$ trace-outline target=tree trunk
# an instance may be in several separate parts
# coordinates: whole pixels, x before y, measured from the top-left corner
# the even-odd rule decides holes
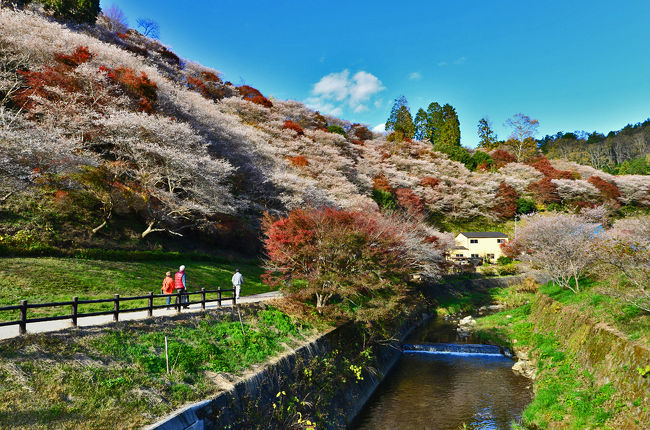
[[[107,220],[104,220],[102,224],[92,229],[92,235],[96,234],[98,231],[107,225]]]

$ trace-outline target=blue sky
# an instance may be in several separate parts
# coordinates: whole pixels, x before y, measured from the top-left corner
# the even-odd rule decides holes
[[[149,17],[161,25],[161,41],[170,46],[178,55],[222,71],[224,79],[239,85],[244,82],[275,98],[299,100],[342,118],[375,126],[386,121],[393,99],[404,93],[413,113],[433,101],[453,104],[460,116],[462,145],[475,147],[477,120],[487,115],[501,139],[509,135],[503,121],[520,111],[540,121],[538,138],[555,132],[581,130],[606,132],[650,118],[650,56],[647,52],[650,39],[650,2],[641,0],[609,1],[558,1],[528,2],[504,0],[410,1],[393,2],[379,1],[231,1],[101,0],[101,6],[118,5],[135,28],[137,17]]]

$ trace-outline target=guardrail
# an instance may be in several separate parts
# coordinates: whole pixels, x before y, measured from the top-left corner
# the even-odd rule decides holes
[[[153,310],[165,308],[174,307],[177,312],[181,312],[181,308],[193,304],[201,304],[201,309],[205,311],[206,303],[217,302],[220,308],[223,300],[232,300],[232,304],[236,305],[235,289],[225,289],[207,290],[203,287],[200,291],[188,292],[178,292],[170,295],[166,294],[155,294],[151,292],[147,295],[142,296],[122,297],[116,293],[113,298],[89,300],[81,300],[73,296],[72,301],[30,304],[27,300],[22,300],[19,305],[0,307],[0,312],[17,310],[21,313],[19,320],[4,322],[0,321],[0,327],[18,325],[20,335],[26,334],[27,323],[62,320],[71,319],[72,326],[77,326],[78,318],[105,315],[113,315],[113,322],[119,321],[119,314],[142,311],[147,311],[149,317],[153,316]],[[32,318],[27,318],[27,310],[48,307],[64,307],[71,306],[71,313],[66,315]],[[78,312],[80,304],[113,303],[113,310],[83,313]],[[148,305],[143,307],[120,309],[120,303],[124,302],[148,299]],[[175,296],[175,303],[159,305],[154,305],[154,298],[166,298]],[[194,295],[201,295],[201,300],[193,302],[189,298]],[[222,293],[233,292],[232,298],[223,298]],[[206,295],[217,293],[217,298],[207,300]],[[183,297],[187,297],[187,302],[181,302]]]

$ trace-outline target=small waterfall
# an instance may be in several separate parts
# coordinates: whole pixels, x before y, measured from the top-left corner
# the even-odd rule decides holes
[[[436,343],[432,344],[405,344],[401,346],[404,353],[446,354],[467,355],[479,355],[502,356],[511,357],[512,355],[508,349],[494,345],[470,344],[459,344]]]

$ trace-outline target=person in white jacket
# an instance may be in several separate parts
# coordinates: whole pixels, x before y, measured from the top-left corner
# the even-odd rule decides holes
[[[244,283],[244,279],[242,274],[241,274],[239,269],[236,269],[236,271],[232,278],[232,283],[235,290],[235,297],[238,302],[240,294],[242,284]]]

